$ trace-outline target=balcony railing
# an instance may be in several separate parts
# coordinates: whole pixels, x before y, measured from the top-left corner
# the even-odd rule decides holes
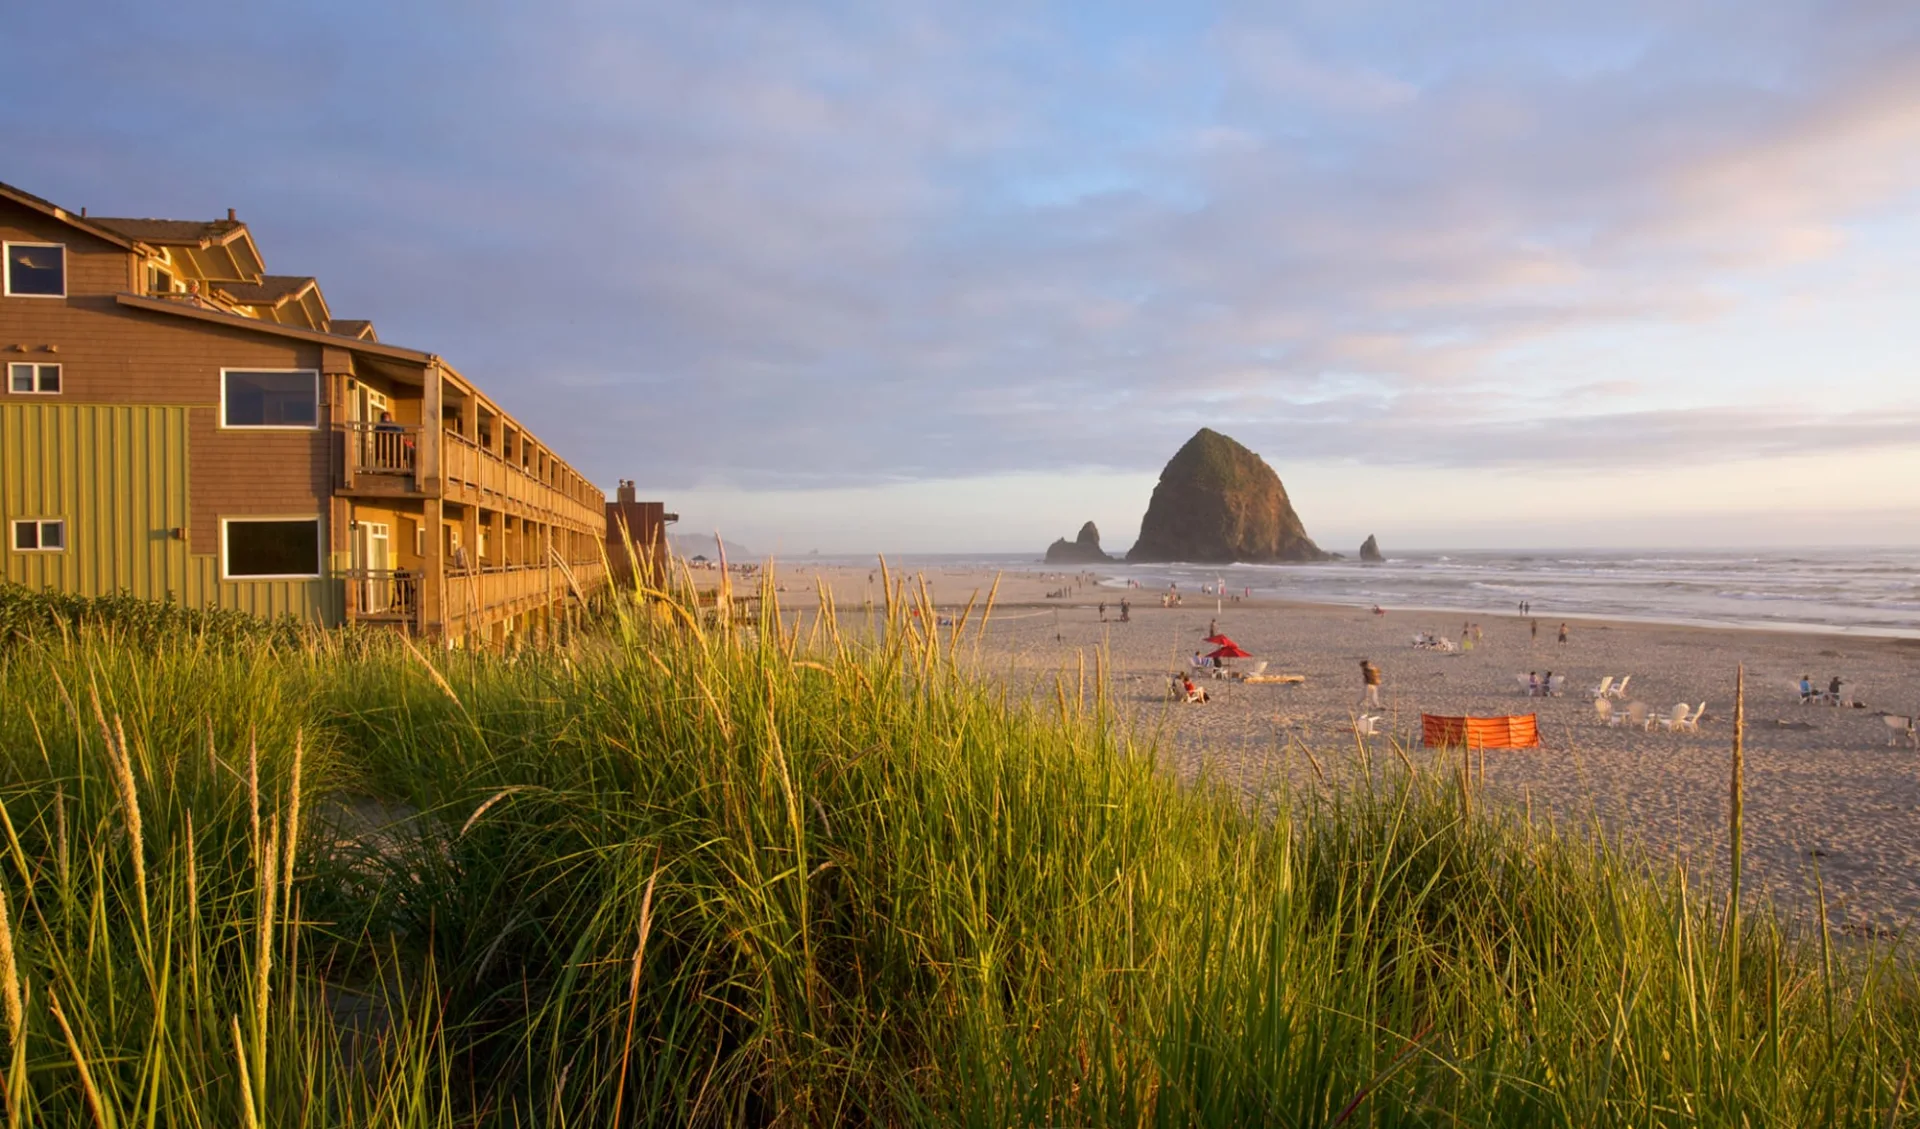
[[[451,430],[444,431],[441,452],[442,474],[451,491],[462,488],[480,495],[480,504],[496,507],[505,502],[552,514],[589,529],[598,528],[604,523],[604,511],[583,503],[543,481],[527,469]]]
[[[419,427],[388,423],[372,423],[357,421],[337,424],[336,428],[342,433],[345,450],[345,467],[349,482],[358,474],[410,476],[415,473]]]
[[[418,622],[420,581],[419,572],[403,570],[350,569],[340,574],[345,581],[349,619],[357,621],[398,622]]]

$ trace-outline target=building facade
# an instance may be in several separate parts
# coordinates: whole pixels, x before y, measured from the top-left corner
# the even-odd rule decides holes
[[[666,525],[679,521],[679,514],[666,512],[662,501],[638,501],[635,483],[623,480],[617,486],[616,499],[606,505],[606,537],[607,555],[614,583],[624,588],[639,586],[658,590],[667,584],[669,556]]]
[[[4,579],[89,596],[115,592],[321,623],[381,622],[450,642],[499,643],[541,628],[605,584],[605,495],[439,356],[381,343],[370,322],[333,318],[315,279],[267,274],[250,230],[233,216],[210,222],[87,217],[0,183],[0,528],[5,529]]]

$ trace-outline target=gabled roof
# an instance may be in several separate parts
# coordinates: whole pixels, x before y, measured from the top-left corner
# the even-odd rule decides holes
[[[91,222],[119,233],[130,239],[156,246],[187,246],[206,248],[225,244],[246,232],[246,225],[236,220],[199,221],[146,218],[90,217]]]
[[[342,319],[330,319],[329,330],[332,334],[366,341],[379,342],[372,321],[361,319]]]
[[[90,220],[101,227],[147,247],[168,249],[177,263],[183,259],[192,270],[208,281],[251,282],[259,280],[265,271],[264,262],[246,224],[235,219],[230,211],[228,218],[208,221],[147,218],[105,217]]]
[[[263,275],[258,282],[224,282],[217,284],[217,289],[236,303],[245,305],[279,307],[298,300],[317,287],[317,279],[305,276]]]
[[[117,231],[101,226],[88,217],[73,213],[44,199],[0,181],[0,199],[6,199],[58,220],[112,244],[131,249],[135,247],[137,241]]]

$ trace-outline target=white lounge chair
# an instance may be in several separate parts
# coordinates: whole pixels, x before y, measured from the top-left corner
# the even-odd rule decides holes
[[[1668,716],[1655,719],[1670,732],[1686,728],[1691,710],[1687,704],[1683,702],[1675,705]]]
[[[1567,679],[1565,675],[1554,675],[1543,688],[1546,695],[1555,697],[1562,696],[1565,683]]]
[[[1612,676],[1605,676],[1598,685],[1589,691],[1589,698],[1596,700],[1603,699],[1608,696],[1613,680]]]
[[[1366,736],[1379,735],[1377,724],[1382,715],[1361,715],[1355,718],[1354,726],[1356,734]]]
[[[1240,674],[1241,679],[1261,675],[1266,669],[1269,664],[1265,659],[1257,662]]]
[[[1603,697],[1596,697],[1593,702],[1598,723],[1606,725],[1611,723],[1612,713],[1612,703]]]
[[[1622,677],[1608,689],[1607,694],[1610,698],[1621,699],[1625,698],[1627,688],[1632,676],[1628,675]]]
[[[1916,729],[1916,718],[1889,714],[1884,714],[1882,719],[1891,731],[1888,742],[1889,748],[1899,744],[1902,738],[1912,747],[1920,749],[1920,730]]]
[[[1645,729],[1650,728],[1649,707],[1643,702],[1635,701],[1628,704],[1625,713],[1613,713],[1609,723],[1615,726],[1630,726]]]
[[[1520,674],[1516,674],[1515,677],[1521,693],[1531,696],[1534,690],[1533,684],[1530,680],[1528,675]]]

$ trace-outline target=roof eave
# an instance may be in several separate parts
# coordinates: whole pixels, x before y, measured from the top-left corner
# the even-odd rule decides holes
[[[115,295],[115,301],[123,307],[195,320],[237,330],[299,340],[313,344],[342,348],[388,359],[424,365],[438,363],[444,365],[434,354],[376,342],[371,342],[200,307],[173,300],[150,298],[128,293]]]

